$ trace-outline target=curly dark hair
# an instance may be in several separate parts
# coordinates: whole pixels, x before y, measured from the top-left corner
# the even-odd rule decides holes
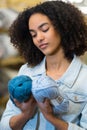
[[[78,56],[82,55],[87,49],[87,25],[84,19],[84,16],[79,9],[78,9],[71,4],[60,1],[47,1],[30,8],[26,8],[23,12],[20,12],[16,20],[14,21],[9,30],[9,32],[11,39],[11,43],[18,49],[20,53],[25,59],[28,63],[29,65],[34,66],[40,63],[44,57],[44,55],[34,44],[31,35],[29,31],[28,24],[29,18],[30,18],[32,14],[39,13],[46,15],[51,21],[54,27],[59,34],[60,32],[61,40],[62,38],[61,42],[64,52],[65,56],[67,59],[71,59],[75,53]]]

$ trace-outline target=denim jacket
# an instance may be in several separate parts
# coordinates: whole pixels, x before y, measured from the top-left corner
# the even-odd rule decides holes
[[[77,57],[75,55],[70,65],[66,71],[60,79],[56,80],[56,85],[57,83],[58,89],[64,94],[62,95],[66,97],[69,102],[69,108],[68,112],[64,113],[58,114],[58,118],[59,118],[67,122],[68,122],[68,130],[87,130],[87,65],[86,65],[80,61],[81,60]],[[49,122],[44,118],[41,112],[37,112],[33,119],[29,120],[25,125],[23,129],[24,130],[46,130],[50,129],[51,130],[55,130],[56,128]],[[11,130],[11,129],[9,125],[9,121],[11,117],[20,113],[21,113],[20,109],[15,106],[11,101],[10,98],[7,104],[6,108],[3,114],[1,119],[0,130]],[[38,65],[32,68],[30,67],[26,64],[21,67],[19,71],[18,75],[27,75],[31,77],[32,79],[33,80],[37,78],[43,74],[46,70],[45,69],[45,57],[44,60]]]

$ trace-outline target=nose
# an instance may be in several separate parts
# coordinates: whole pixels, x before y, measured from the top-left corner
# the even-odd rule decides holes
[[[44,36],[42,32],[38,32],[37,36],[37,40],[38,42],[42,42],[44,40]]]

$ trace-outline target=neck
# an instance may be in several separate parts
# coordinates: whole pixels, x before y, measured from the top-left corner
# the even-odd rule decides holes
[[[54,55],[46,56],[46,61],[47,69],[52,69],[50,68],[54,69],[52,68],[57,69],[58,69],[62,67],[63,66],[64,68],[65,64],[69,64],[71,62],[69,61],[65,58],[65,57],[63,52],[60,52],[60,54],[58,53]]]
[[[46,59],[46,63],[47,75],[48,75],[54,79],[57,79],[61,77],[67,69],[69,67],[70,63],[71,62],[67,60],[63,54],[63,52],[61,55],[51,56],[47,56]]]

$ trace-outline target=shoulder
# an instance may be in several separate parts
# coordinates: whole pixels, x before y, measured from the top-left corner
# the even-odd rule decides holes
[[[83,63],[83,60],[80,59],[82,58],[75,56],[73,62],[74,62],[74,66],[73,66],[75,70],[75,67],[77,71],[78,69],[81,75],[83,72],[84,76],[86,74],[87,76],[87,65],[84,61]]]
[[[83,90],[81,91],[83,92],[84,89],[84,92],[87,93],[87,65],[83,63],[82,64],[82,65],[80,69],[77,81],[77,85],[83,89]]]
[[[29,66],[28,63],[25,64],[21,66],[20,71],[19,69],[18,75],[26,75],[31,77],[31,78],[43,73],[45,70],[45,59],[43,59],[41,63],[33,67]]]
[[[29,65],[26,63],[24,64],[23,64],[19,70],[18,76],[19,75],[24,74],[27,69],[29,70],[31,68],[27,66]]]
[[[82,67],[81,71],[85,74],[87,74],[87,64],[86,64],[82,62]]]

